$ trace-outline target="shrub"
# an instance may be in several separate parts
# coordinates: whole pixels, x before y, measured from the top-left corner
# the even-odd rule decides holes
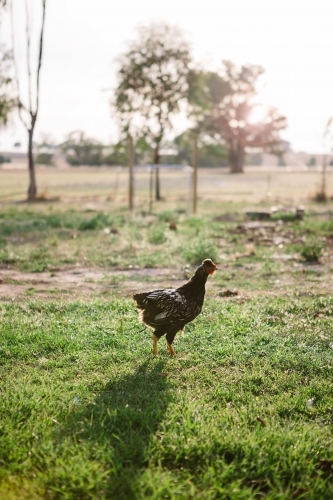
[[[6,157],[0,154],[0,165],[4,163],[8,163],[12,161],[11,160],[9,157]]]
[[[277,221],[280,220],[286,222],[292,222],[300,219],[297,213],[277,212],[277,213],[272,216],[271,218],[273,221]]]
[[[108,222],[107,216],[106,216],[102,213],[98,213],[97,215],[90,219],[86,220],[83,221],[79,224],[78,229],[83,231],[86,230],[91,230],[102,229]]]
[[[187,225],[192,228],[196,229],[200,229],[205,226],[205,220],[199,217],[191,216],[193,217],[188,218],[187,221]]]
[[[49,153],[45,153],[41,152],[42,153],[38,153],[35,159],[36,164],[39,164],[47,166],[54,166],[53,159],[53,154]]]
[[[170,222],[168,221],[173,220],[177,221],[178,219],[178,214],[173,211],[169,210],[165,210],[158,214],[158,219],[161,221],[166,222]]]
[[[161,244],[165,242],[166,240],[165,232],[165,228],[162,226],[156,226],[151,229],[148,235],[149,242],[155,244]]]
[[[183,255],[186,260],[194,264],[200,264],[204,259],[209,258],[213,260],[217,260],[218,252],[217,248],[211,242],[204,239],[199,238],[192,241],[183,252]]]

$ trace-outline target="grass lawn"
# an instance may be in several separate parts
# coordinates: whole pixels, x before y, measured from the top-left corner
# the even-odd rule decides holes
[[[296,499],[331,500],[333,496],[333,452],[332,429],[333,405],[333,344],[332,241],[333,223],[329,216],[318,217],[313,206],[302,222],[281,216],[266,224],[244,224],[243,207],[227,204],[222,212],[207,202],[202,208],[203,216],[190,218],[174,208],[151,216],[140,214],[132,221],[122,209],[91,211],[61,206],[2,207],[0,218],[0,286],[10,287],[0,303],[0,392],[0,499],[155,499]],[[170,267],[170,277],[184,281],[204,256],[216,259],[220,269],[210,281],[203,313],[175,339],[176,356],[171,359],[161,338],[159,357],[152,357],[151,331],[142,329],[127,283],[129,269],[144,270],[135,283],[143,289],[155,288],[160,283],[159,268]],[[83,298],[79,291],[68,299],[65,288],[47,284],[65,269],[78,267],[102,271],[102,277],[91,279],[100,287]],[[313,250],[318,253],[320,264],[305,261]],[[177,222],[177,232],[167,228],[170,217]],[[236,296],[226,297],[226,289],[236,289]],[[42,292],[39,287],[38,276],[43,276]],[[31,287],[31,274],[37,282]]]

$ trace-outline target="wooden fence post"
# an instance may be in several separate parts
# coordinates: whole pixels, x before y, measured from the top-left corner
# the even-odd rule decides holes
[[[131,213],[133,213],[134,207],[134,178],[133,174],[134,166],[134,149],[133,140],[131,136],[129,136],[129,141],[128,145],[129,149],[129,158],[128,162],[129,170],[129,209]]]
[[[192,214],[195,214],[197,211],[197,181],[198,159],[198,136],[194,134],[193,147],[193,157],[192,166],[193,170],[192,179]]]

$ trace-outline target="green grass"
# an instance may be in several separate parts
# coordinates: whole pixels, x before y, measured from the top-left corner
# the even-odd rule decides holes
[[[165,233],[165,228],[162,226],[156,226],[158,227],[153,227],[153,228],[149,233],[149,242],[158,245],[165,243],[167,239]]]
[[[87,302],[29,302],[0,305],[1,365],[1,401],[0,493],[4,498],[125,499],[219,499],[286,498],[331,499],[333,495],[331,476],[333,463],[332,428],[333,298],[295,297],[253,300],[247,302],[208,300],[202,314],[179,335],[175,347],[178,355],[173,359],[167,355],[164,340],[160,340],[160,355],[155,359],[151,353],[151,335],[146,331],[142,332],[132,300],[118,300]]]
[[[243,231],[239,229],[240,214],[237,221],[229,220],[227,205],[225,216],[216,216],[217,207],[199,217],[187,217],[179,211],[162,211],[154,215],[139,214],[133,219],[129,218],[122,209],[95,211],[90,209],[83,211],[78,207],[69,210],[63,206],[51,205],[38,207],[7,207],[0,212],[0,266],[8,266],[24,271],[41,272],[64,266],[77,264],[81,266],[96,265],[103,267],[114,266],[120,267],[137,266],[145,267],[182,266],[188,262],[195,265],[208,256],[214,260],[232,260],[235,255],[243,262],[263,262],[279,249],[272,243],[274,237],[282,237],[288,240],[283,251],[292,254],[299,253],[305,248],[314,248],[312,241],[322,238],[318,244],[325,251],[327,245],[332,243],[331,236],[333,228],[333,221],[323,220],[310,213],[301,221],[281,221],[270,229],[263,229]],[[246,254],[247,245],[253,242],[255,249],[253,255],[245,258],[237,254]],[[170,230],[167,223],[171,219],[177,221],[177,231]]]
[[[332,443],[333,401],[332,363],[333,353],[333,300],[330,285],[333,222],[308,211],[304,220],[273,221],[269,227],[246,229],[241,225],[246,206],[233,204],[221,206],[205,201],[201,216],[187,217],[183,211],[164,207],[154,215],[139,213],[133,220],[120,208],[97,210],[62,205],[6,206],[0,212],[0,269],[6,269],[0,284],[26,286],[18,299],[0,303],[0,498],[11,500],[69,499],[192,500],[288,499],[331,500],[333,496],[333,447]],[[142,330],[132,299],[118,298],[129,276],[121,270],[167,267],[177,280],[190,275],[197,263],[208,256],[218,263],[219,271],[214,274],[202,314],[175,338],[176,358],[169,358],[162,338],[159,357],[152,357],[151,332]],[[99,299],[78,301],[64,283],[48,287],[47,276],[75,266],[99,269],[99,278],[89,277],[85,281],[106,286],[108,292],[88,292]],[[306,264],[299,251],[316,240],[322,248],[321,265]],[[157,275],[148,273],[129,278],[153,289]],[[217,298],[224,289],[236,289],[240,293],[232,299]],[[47,272],[41,283],[25,272]],[[177,222],[177,231],[169,230],[169,219]],[[118,274],[110,274],[111,267],[118,267]],[[10,270],[23,273],[10,276]],[[46,301],[37,300],[41,292]],[[289,261],[279,256],[294,257]]]
[[[133,220],[127,217],[120,211],[107,212],[87,210],[83,213],[80,209],[63,211],[63,207],[55,207],[49,206],[37,211],[36,209],[8,208],[0,214],[1,229],[0,238],[0,265],[10,266],[23,271],[41,272],[69,264],[127,267],[137,265],[144,267],[163,267],[163,265],[181,265],[187,261],[195,263],[207,257],[207,251],[212,253],[211,258],[217,258],[217,250],[214,245],[214,232],[221,225],[211,220],[209,229],[207,229],[207,217],[185,219],[177,225],[177,234],[168,227],[167,220],[172,214],[175,220],[180,216],[177,212],[164,212],[154,215],[139,215]],[[190,240],[197,241],[196,245],[188,244]]]

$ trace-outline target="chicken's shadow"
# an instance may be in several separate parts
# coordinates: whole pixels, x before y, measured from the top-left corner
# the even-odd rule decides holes
[[[166,378],[162,371],[165,361],[161,360],[151,360],[143,363],[132,373],[114,379],[107,383],[102,390],[97,392],[95,399],[82,410],[73,411],[69,416],[63,428],[58,430],[57,440],[59,445],[68,439],[74,439],[79,443],[91,445],[92,455],[94,459],[94,449],[104,448],[110,465],[105,471],[107,480],[103,488],[107,498],[119,498],[134,499],[137,481],[148,464],[147,450],[151,439],[157,430],[164,416],[171,397]]]

